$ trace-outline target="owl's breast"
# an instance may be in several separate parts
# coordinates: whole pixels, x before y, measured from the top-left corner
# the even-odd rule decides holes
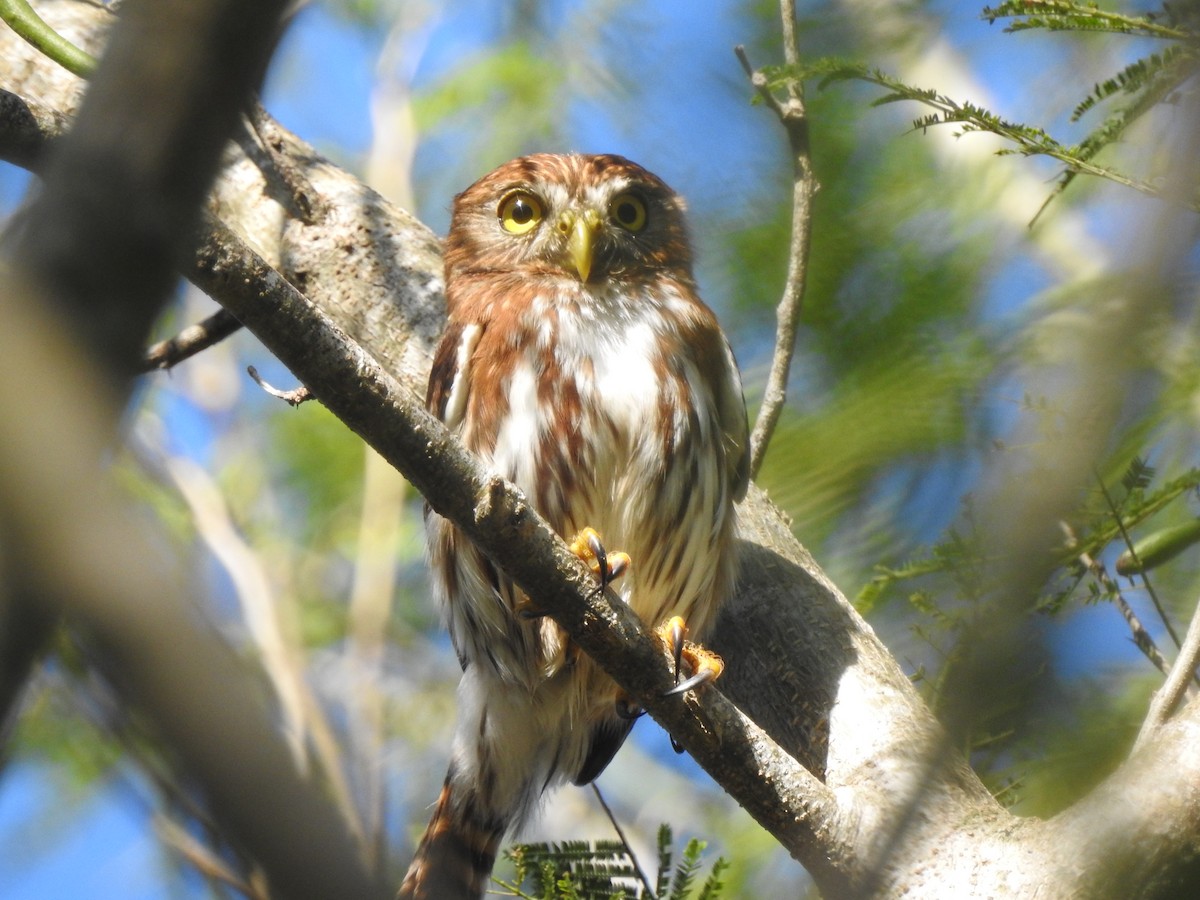
[[[527,338],[521,341],[503,389],[504,414],[499,417],[491,454],[493,466],[520,486],[543,514],[560,530],[580,521],[596,524],[595,512],[609,509],[631,485],[654,477],[642,469],[662,466],[664,400],[673,392],[665,383],[673,377],[669,363],[662,357],[663,322],[649,310],[609,309],[561,301],[534,305]]]
[[[615,334],[606,335],[595,343],[590,353],[580,353],[575,360],[571,348],[563,347],[561,353],[572,372],[582,407],[598,418],[625,449],[631,449],[659,408],[659,388],[663,377],[654,328],[647,321],[632,323]]]

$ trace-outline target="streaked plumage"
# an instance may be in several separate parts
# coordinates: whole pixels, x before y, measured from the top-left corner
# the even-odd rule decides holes
[[[449,321],[429,377],[428,406],[493,468],[519,485],[542,515],[567,539],[586,526],[597,529],[607,548],[628,552],[633,565],[613,587],[651,628],[678,614],[702,640],[735,577],[733,505],[747,488],[746,416],[736,364],[712,313],[696,296],[682,202],[660,179],[623,157],[539,154],[505,164],[457,196],[445,256]],[[529,616],[531,602],[449,523],[431,511],[426,521],[432,580],[464,670],[453,754],[442,795],[401,890],[401,897],[472,898],[482,895],[502,837],[527,819],[545,791],[567,779],[582,785],[601,773],[633,724],[617,714],[618,688],[586,657],[576,651],[552,619]]]

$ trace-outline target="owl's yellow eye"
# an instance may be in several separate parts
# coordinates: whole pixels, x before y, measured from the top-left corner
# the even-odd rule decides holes
[[[541,204],[535,196],[525,191],[513,191],[504,197],[497,213],[502,226],[507,232],[518,235],[527,233],[539,224],[543,215]]]
[[[609,207],[609,214],[612,220],[627,231],[634,232],[640,231],[645,226],[647,215],[645,205],[641,199],[632,193],[623,193],[614,198]]]

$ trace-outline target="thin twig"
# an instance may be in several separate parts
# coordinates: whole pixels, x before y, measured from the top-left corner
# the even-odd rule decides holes
[[[1172,714],[1185,694],[1200,662],[1200,602],[1198,602],[1182,646],[1162,688],[1155,694],[1134,746],[1134,753],[1147,742]]]
[[[1111,595],[1123,617],[1129,625],[1135,645],[1150,661],[1158,669],[1165,675],[1169,674],[1169,666],[1137,615],[1121,592],[1119,587],[1108,573],[1106,567],[1087,552],[1082,552],[1078,558],[1084,565]]]
[[[155,830],[162,841],[201,874],[210,880],[230,887],[252,900],[268,900],[268,896],[259,889],[233,871],[226,862],[217,855],[212,848],[199,841],[182,826],[162,813],[155,815],[154,824]]]
[[[1125,526],[1123,517],[1100,475],[1096,473],[1096,478],[1102,493],[1113,515],[1120,533],[1137,568],[1150,598],[1162,622],[1177,648],[1181,648],[1181,643],[1177,633],[1154,589],[1147,573],[1141,565],[1132,541]]]
[[[225,339],[241,328],[240,322],[228,311],[222,309],[198,323],[186,327],[176,336],[157,343],[148,348],[143,357],[143,372],[168,369]]]
[[[751,83],[767,105],[774,111],[786,131],[793,158],[793,202],[792,229],[787,276],[783,294],[777,309],[777,326],[775,350],[759,413],[752,432],[750,471],[752,478],[759,472],[768,445],[785,403],[787,384],[805,288],[811,236],[812,202],[817,186],[813,173],[809,145],[809,134],[802,85],[796,80],[788,85],[785,100],[781,101],[770,90],[765,76],[753,68],[742,45],[734,49]],[[794,0],[780,0],[785,61],[790,67],[797,65],[799,57],[796,40]]]
[[[385,755],[383,675],[383,663],[398,572],[395,556],[404,520],[407,485],[402,476],[366,444],[357,548],[348,614],[347,662],[353,675],[352,687],[346,700],[351,723],[348,753],[352,753],[360,781],[360,798],[365,857],[372,866],[380,869],[386,857],[386,794],[383,773]]]
[[[297,658],[301,652],[288,637],[280,615],[286,598],[274,595],[260,557],[235,528],[227,503],[219,488],[202,468],[187,459],[162,454],[147,446],[147,458],[162,469],[189,508],[198,534],[229,575],[242,609],[242,617],[264,671],[275,692],[282,718],[281,729],[292,751],[297,770],[308,774],[310,744],[329,784],[330,792],[354,837],[365,843],[366,832],[344,773],[339,747],[326,714],[303,676],[303,663]]]
[[[253,380],[266,392],[271,395],[283,400],[294,407],[314,398],[306,386],[302,385],[290,390],[277,389],[264,380],[259,374],[254,366],[248,366],[247,371]]]
[[[646,889],[647,894],[651,900],[656,900],[656,895],[649,879],[642,867],[635,853],[615,815],[607,803],[597,784],[592,782],[591,787],[601,807],[615,830],[628,858]]]

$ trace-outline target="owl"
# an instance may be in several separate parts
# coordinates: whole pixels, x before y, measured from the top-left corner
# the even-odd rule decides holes
[[[622,156],[537,154],[505,163],[457,196],[444,254],[448,325],[435,355],[426,398],[429,408],[495,471],[515,483],[539,512],[643,620],[680,650],[682,623],[701,640],[736,578],[734,504],[744,496],[748,479],[746,412],[735,359],[713,313],[697,296],[682,200],[658,177]],[[482,897],[503,836],[529,819],[545,792],[565,781],[586,785],[606,767],[630,731],[637,711],[608,677],[453,525],[430,510],[426,522],[431,578],[463,670],[451,761],[435,811],[400,890],[400,897],[449,899]],[[720,671],[714,657],[698,652],[688,657],[699,672],[679,686],[688,689]]]

